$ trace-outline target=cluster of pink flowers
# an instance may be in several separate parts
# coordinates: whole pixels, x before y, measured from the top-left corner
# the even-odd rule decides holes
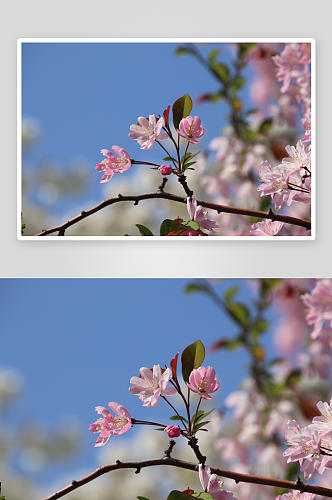
[[[293,201],[309,203],[311,199],[311,146],[305,147],[300,139],[296,146],[288,146],[285,148],[289,156],[283,159],[281,164],[272,168],[268,161],[262,162],[262,166],[259,172],[260,179],[263,183],[256,189],[264,196],[270,195],[276,210],[280,210],[285,202],[289,207]]]
[[[315,288],[313,289],[311,293],[307,293],[302,296],[303,304],[307,309],[306,320],[308,325],[314,325],[314,329],[310,336],[314,339],[320,335],[325,322],[329,328],[332,329],[332,279],[322,279],[317,281]]]
[[[149,119],[142,116],[138,117],[138,123],[130,126],[130,130],[129,137],[134,140],[145,150],[152,150],[154,141],[163,141],[170,137],[168,133],[161,131],[165,126],[165,121],[162,116],[157,120],[155,115],[149,115]],[[107,158],[100,163],[97,163],[96,170],[104,173],[100,181],[102,183],[108,182],[112,177],[114,173],[123,173],[131,167],[133,160],[130,159],[130,156],[125,149],[116,146],[111,147],[120,158],[115,158],[113,154],[107,149],[102,149],[101,152]],[[201,137],[205,131],[201,124],[200,118],[196,116],[193,117],[189,116],[180,121],[178,133],[180,137],[187,139],[188,143],[197,144],[197,139]],[[170,175],[174,169],[169,165],[161,165],[159,169],[162,175]]]
[[[286,444],[290,446],[284,453],[284,457],[288,457],[287,463],[298,461],[304,474],[306,480],[310,479],[316,470],[321,474],[327,469],[332,469],[332,398],[329,404],[321,401],[316,405],[322,416],[314,417],[312,423],[304,428],[300,428],[299,424],[294,420],[288,422],[288,427],[285,434],[286,440]]]
[[[281,54],[277,55],[272,58],[275,64],[278,68],[277,75],[277,80],[284,83],[279,91],[294,96],[298,103],[304,102],[304,110],[303,115],[307,116],[310,111],[311,101],[311,81],[310,68],[309,66],[311,62],[311,43],[292,43],[290,44],[286,44],[285,48]]]
[[[153,370],[142,366],[139,376],[133,376],[130,380],[131,385],[129,389],[130,393],[134,395],[138,395],[144,406],[151,407],[157,407],[159,397],[166,397],[174,395],[177,391],[176,386],[166,387],[172,378],[172,370],[169,368],[161,369],[160,365],[154,365]],[[129,430],[135,421],[130,415],[124,406],[112,401],[109,405],[111,409],[117,416],[113,417],[109,410],[101,406],[97,406],[96,411],[104,417],[91,424],[89,430],[94,433],[100,432],[100,434],[94,446],[100,446],[105,445],[111,435],[119,435]],[[189,378],[188,388],[199,395],[201,399],[211,400],[210,394],[218,390],[220,384],[215,375],[215,370],[211,367],[206,368],[201,366],[197,369],[193,369]],[[179,426],[170,425],[164,428],[170,438],[181,436],[181,430]]]

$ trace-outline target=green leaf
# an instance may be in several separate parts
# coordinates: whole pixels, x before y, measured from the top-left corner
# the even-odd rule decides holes
[[[202,151],[197,151],[199,152],[193,153],[195,154],[189,153],[188,152],[186,156],[189,156],[185,159],[184,164],[185,164],[189,161],[190,161]]]
[[[253,43],[240,43],[238,47],[238,57],[242,60],[249,50],[253,48],[257,44]]]
[[[192,100],[188,94],[186,94],[180,98],[174,103],[172,108],[173,112],[173,122],[175,129],[179,129],[179,125],[181,120],[189,115],[192,109]]]
[[[145,226],[140,224],[136,224],[136,226],[139,230],[142,236],[154,236],[152,232],[146,227]]]
[[[248,325],[249,315],[249,311],[247,307],[243,304],[239,303],[230,303],[228,306],[228,310],[231,312],[232,316],[237,322],[239,324],[243,327],[245,327]]]
[[[192,293],[200,291],[202,291],[202,286],[194,283],[190,283],[185,287],[184,292],[189,294]]]
[[[203,427],[209,423],[211,422],[209,421],[203,421],[205,422],[201,422],[197,424],[195,424],[194,432],[196,432],[202,427]]]
[[[215,63],[211,65],[213,70],[218,77],[223,83],[227,83],[229,75],[229,68],[225,64],[219,63]]]
[[[245,85],[246,81],[246,79],[242,77],[237,77],[233,79],[230,86],[231,86],[232,91],[235,92]]]
[[[188,232],[189,228],[184,224],[169,219],[165,219],[162,223],[160,227],[160,236],[164,236],[174,231],[183,231],[184,233]]]
[[[197,413],[197,417],[196,422],[198,422],[199,418],[200,417],[204,415],[204,411],[203,410],[199,410]],[[191,423],[193,423],[196,415],[196,413],[192,416],[191,421]]]
[[[221,49],[217,49],[219,48],[212,50],[208,55],[207,57],[209,62],[212,63],[214,63],[215,59],[221,54]]]
[[[229,304],[232,300],[234,296],[238,293],[239,289],[239,287],[237,286],[232,286],[226,290],[224,294],[224,298],[227,304]]]
[[[190,227],[192,229],[196,231],[199,231],[199,224],[195,221],[189,220],[191,221],[183,221],[181,224],[184,226]]]
[[[184,165],[182,170],[183,172],[187,169],[192,165],[196,163],[196,161],[192,162],[191,162]]]
[[[195,493],[192,495],[190,496],[197,498],[201,500],[213,500],[213,496],[209,493],[205,492],[197,492],[199,493]]]
[[[192,49],[191,51],[190,47],[183,46],[179,46],[175,51],[175,54],[179,56],[185,54],[190,54],[192,53]]]
[[[266,118],[261,124],[259,128],[259,132],[261,133],[265,133],[269,131],[271,128],[273,124],[273,120],[269,118]]]
[[[295,385],[299,382],[301,375],[301,370],[299,369],[294,369],[288,376],[285,381],[285,386],[291,386]]]
[[[204,418],[213,412],[216,409],[214,409],[210,410],[211,411],[204,413],[203,411],[202,414],[197,418],[196,423],[197,423]],[[201,411],[197,412],[200,413],[200,412]]]
[[[181,419],[182,418],[183,421],[187,422],[186,418],[182,417],[180,419],[180,417],[177,415],[173,415],[175,416],[170,417],[170,420],[178,421],[181,420]]]
[[[168,495],[167,500],[192,500],[192,495],[179,491],[175,490],[174,490]],[[211,499],[207,499],[205,500],[209,500]]]
[[[252,326],[252,334],[255,339],[258,337],[268,329],[269,323],[268,321],[262,319],[258,319]]]
[[[200,340],[197,341],[190,345],[186,347],[182,354],[181,358],[182,364],[182,375],[185,382],[189,382],[189,377],[193,369],[199,368],[203,362],[205,357],[205,350],[204,346]]]
[[[177,160],[175,158],[168,156],[164,158],[163,157],[163,161],[172,161],[177,162]]]

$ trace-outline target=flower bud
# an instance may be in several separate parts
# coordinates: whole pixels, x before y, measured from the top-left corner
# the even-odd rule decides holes
[[[159,167],[159,171],[160,170],[162,175],[170,175],[172,172],[172,167],[169,165],[162,165]]]
[[[169,425],[163,430],[167,432],[169,438],[179,437],[181,433],[181,430],[179,426],[177,426]]]

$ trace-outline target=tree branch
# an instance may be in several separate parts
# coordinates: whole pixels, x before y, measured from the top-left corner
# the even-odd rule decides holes
[[[45,500],[55,500],[62,497],[79,487],[90,482],[100,476],[111,471],[121,469],[135,469],[138,474],[142,468],[163,465],[168,465],[198,472],[198,465],[193,463],[183,461],[166,456],[163,458],[132,462],[121,462],[117,459],[116,463],[103,466],[97,469],[93,472],[85,477],[77,481],[73,480],[71,484],[59,491],[44,499]],[[211,472],[223,477],[227,477],[236,481],[236,483],[242,482],[259,484],[307,492],[332,498],[332,490],[318,486],[305,484],[299,479],[295,482],[262,477],[238,473],[211,467]]]
[[[83,212],[72,219],[56,227],[46,230],[44,230],[40,233],[36,234],[36,236],[44,236],[59,231],[59,236],[63,236],[66,229],[87,217],[112,204],[127,201],[133,201],[134,205],[138,205],[139,201],[150,199],[166,199],[180,203],[186,204],[186,198],[181,197],[173,194],[167,193],[162,190],[152,193],[147,193],[139,195],[133,195],[123,196],[120,194],[116,197],[110,198],[104,201],[92,208]],[[230,213],[234,214],[273,220],[284,222],[286,223],[303,227],[310,231],[311,227],[311,222],[309,221],[275,213],[271,210],[267,213],[262,211],[258,211],[221,205],[200,200],[197,200],[197,205],[201,205],[205,208],[215,210],[219,213]]]

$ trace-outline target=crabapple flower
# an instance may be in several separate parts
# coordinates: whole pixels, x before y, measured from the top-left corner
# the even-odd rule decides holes
[[[161,165],[158,170],[160,170],[161,174],[164,175],[170,175],[172,172],[172,167],[169,165]]]
[[[206,212],[205,213],[202,206],[197,207],[197,203],[196,199],[192,199],[192,202],[188,196],[187,201],[187,207],[190,218],[198,223],[201,229],[204,229],[209,231],[214,232],[214,229],[219,227],[215,222],[215,221],[205,218]]]
[[[201,125],[201,121],[199,117],[195,116],[193,117],[189,116],[186,118],[184,118],[180,121],[179,128],[177,131],[180,136],[188,140],[190,143],[197,144],[198,141],[196,139],[200,138],[204,134],[205,130]]]
[[[320,432],[315,424],[311,424],[303,429],[300,428],[296,421],[294,421],[288,422],[289,427],[286,431],[285,435],[287,440],[286,444],[291,445],[283,454],[284,457],[288,456],[287,463],[298,461],[304,474],[304,478],[307,480],[311,478],[316,469],[321,475],[326,468],[331,469],[332,467],[332,456],[329,454],[321,454],[321,448],[330,452],[332,451],[332,441],[329,430],[324,429]]]
[[[234,496],[232,492],[225,490],[221,489],[223,482],[218,480],[218,476],[215,474],[211,474],[210,467],[206,466],[203,468],[202,464],[199,464],[199,477],[203,490],[208,493],[212,496],[214,500],[238,500]]]
[[[308,310],[305,318],[308,325],[314,325],[314,329],[311,334],[311,338],[315,339],[319,336],[325,322],[330,326],[332,326],[332,279],[326,279],[324,280],[319,280],[311,293],[307,293],[301,296],[304,305]]]
[[[321,415],[313,418],[313,425],[317,424],[317,429],[332,431],[332,398],[329,403],[320,401],[317,405],[318,410],[320,411]]]
[[[138,124],[134,124],[130,126],[130,130],[129,137],[134,140],[136,140],[141,147],[141,149],[149,150],[153,148],[153,142],[156,140],[160,141],[164,140],[168,138],[168,133],[161,133],[162,128],[165,124],[164,118],[161,117],[157,122],[154,115],[149,115],[149,120],[144,117],[138,117]]]
[[[140,370],[140,375],[132,377],[129,382],[133,385],[129,388],[130,394],[138,395],[143,402],[143,406],[152,407],[157,406],[159,396],[169,396],[173,395],[178,391],[173,387],[165,388],[172,377],[172,373],[171,369],[161,370],[160,365],[154,365],[153,370],[143,367]]]
[[[315,495],[310,493],[297,491],[296,490],[289,493],[286,493],[282,495],[277,496],[275,500],[313,500],[313,499]]]
[[[168,436],[168,437],[172,438],[175,437],[179,437],[181,433],[181,430],[179,426],[169,425],[163,430],[167,432]]]
[[[306,116],[301,120],[304,128],[305,130],[305,137],[301,139],[303,143],[304,142],[310,142],[311,140],[311,112],[307,114],[309,115],[307,116]]]
[[[108,158],[105,158],[101,163],[97,163],[95,170],[104,172],[104,174],[100,181],[102,183],[108,182],[112,177],[114,173],[120,174],[128,170],[131,166],[131,162],[130,155],[126,151],[126,150],[118,146],[113,146],[112,149],[117,154],[119,158],[116,158],[113,153],[106,149],[102,149],[101,153]]]
[[[131,416],[125,407],[115,402],[110,402],[109,405],[111,409],[117,416],[114,417],[109,410],[101,406],[96,406],[96,411],[104,417],[98,419],[95,423],[91,423],[89,430],[94,433],[101,432],[94,446],[102,446],[107,443],[108,440],[111,435],[120,435],[128,431],[132,427]]]
[[[252,224],[251,227],[250,233],[253,235],[258,236],[274,236],[279,233],[284,224],[284,222],[277,221],[273,221],[269,219],[264,219],[266,220],[256,223]]]
[[[304,191],[302,184],[302,177],[296,169],[290,169],[283,165],[284,164],[272,168],[268,161],[263,161],[262,166],[259,172],[260,178],[263,183],[256,189],[261,192],[261,196],[271,195],[271,198],[277,211],[281,209],[285,202],[289,207],[293,201],[298,201],[306,203],[310,202],[310,193]],[[305,191],[308,191],[307,186]]]
[[[189,377],[189,383],[187,382],[188,388],[192,391],[199,394],[201,398],[208,400],[213,399],[209,394],[218,390],[220,386],[219,382],[215,376],[215,370],[211,367],[206,368],[201,366],[197,369],[193,369]]]

